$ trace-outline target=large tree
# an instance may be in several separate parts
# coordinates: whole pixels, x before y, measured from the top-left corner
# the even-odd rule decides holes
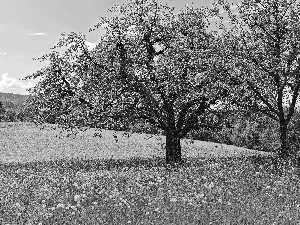
[[[223,5],[229,16],[231,24],[230,28],[223,26],[223,37],[226,48],[229,58],[229,64],[237,81],[241,84],[233,98],[235,105],[252,110],[264,114],[278,122],[280,135],[281,147],[278,152],[279,158],[287,158],[290,154],[287,139],[288,126],[293,116],[298,98],[300,86],[300,65],[299,61],[300,53],[300,4],[295,0],[243,0],[238,6],[238,15],[232,12],[228,2],[221,0],[217,3]]]
[[[198,123],[198,119],[210,111],[212,107],[229,94],[229,87],[226,82],[228,74],[223,67],[223,56],[218,54],[221,42],[216,33],[207,31],[209,10],[204,8],[196,9],[187,7],[177,15],[173,14],[175,9],[162,5],[157,0],[134,0],[123,6],[115,6],[112,10],[116,15],[111,18],[101,18],[100,22],[93,29],[101,27],[106,30],[95,49],[88,52],[84,35],[72,33],[63,35],[52,53],[42,56],[40,60],[50,60],[50,64],[27,78],[42,77],[37,86],[32,89],[34,105],[41,108],[40,118],[44,118],[50,115],[56,115],[56,123],[69,127],[76,126],[96,126],[109,120],[115,123],[127,124],[142,119],[163,130],[166,136],[166,163],[181,162],[181,149],[180,140]],[[55,50],[67,46],[67,50],[62,54]]]

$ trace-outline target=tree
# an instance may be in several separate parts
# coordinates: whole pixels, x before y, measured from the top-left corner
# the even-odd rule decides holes
[[[181,162],[182,157],[180,141],[197,123],[200,116],[211,110],[211,106],[215,105],[229,94],[229,87],[226,81],[227,72],[222,66],[223,56],[218,54],[220,42],[220,38],[215,33],[207,31],[209,10],[204,8],[197,9],[187,7],[176,16],[172,8],[162,5],[155,0],[136,0],[122,6],[115,6],[111,11],[117,13],[113,18],[103,18],[92,30],[101,27],[105,27],[106,31],[93,51],[89,52],[85,43],[85,35],[72,33],[68,35],[64,34],[54,49],[68,46],[66,52],[62,55],[55,51],[40,58],[42,60],[50,60],[50,65],[38,71],[25,79],[40,77],[44,78],[32,90],[36,100],[37,106],[42,108],[46,114],[56,114],[56,122],[68,126],[91,126],[96,123],[103,124],[110,122],[114,123],[131,124],[141,119],[164,131],[166,136],[166,163]]]
[[[299,64],[300,50],[300,27],[299,23],[300,13],[300,5],[294,0],[262,0],[258,1],[252,0],[243,0],[238,7],[239,16],[234,15],[231,11],[229,4],[223,1],[219,1],[224,7],[228,13],[232,26],[228,29],[223,26],[224,38],[228,54],[230,57],[231,68],[236,80],[242,84],[234,96],[234,101],[235,105],[265,114],[279,123],[279,128],[281,147],[278,153],[279,158],[286,158],[290,155],[289,148],[287,144],[287,136],[288,126],[294,113],[299,94],[300,82]]]
[[[6,111],[5,110],[3,106],[3,104],[4,103],[0,102],[0,122],[3,121],[4,115]]]

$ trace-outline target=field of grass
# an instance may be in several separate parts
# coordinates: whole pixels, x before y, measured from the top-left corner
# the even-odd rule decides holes
[[[300,224],[300,186],[297,168],[286,166],[282,168],[283,173],[275,173],[270,163],[256,163],[249,157],[240,156],[257,153],[232,146],[201,142],[189,143],[186,139],[182,144],[183,148],[184,164],[177,167],[171,168],[164,165],[164,152],[161,146],[165,140],[159,140],[159,136],[144,139],[144,135],[134,134],[129,139],[118,132],[106,131],[102,133],[103,138],[92,137],[92,130],[80,133],[74,139],[70,137],[55,137],[60,133],[49,130],[40,130],[29,124],[0,123],[0,224]],[[114,135],[118,136],[118,142],[114,140]]]

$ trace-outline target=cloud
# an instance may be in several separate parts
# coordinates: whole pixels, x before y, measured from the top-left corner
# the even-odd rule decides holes
[[[0,56],[4,56],[8,54],[5,52],[0,52]]]
[[[98,43],[94,43],[86,41],[87,42],[85,42],[88,47],[88,49],[89,51],[95,48],[97,44]]]
[[[8,73],[5,73],[1,75],[0,86],[0,92],[7,92],[24,94],[28,94],[29,93],[25,90],[27,89],[35,86],[35,84],[31,82],[21,81],[17,80],[16,78],[10,77],[9,77]]]
[[[28,35],[35,36],[45,36],[47,34],[43,33],[32,33],[34,34],[30,34]]]

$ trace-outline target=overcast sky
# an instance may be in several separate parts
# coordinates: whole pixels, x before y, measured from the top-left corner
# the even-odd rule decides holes
[[[0,92],[23,94],[29,94],[25,89],[37,83],[33,80],[27,81],[19,81],[19,79],[31,74],[47,65],[33,60],[33,58],[37,58],[51,51],[50,48],[54,46],[63,32],[82,32],[87,35],[87,41],[92,45],[98,41],[101,30],[88,33],[89,28],[96,24],[101,16],[105,16],[112,15],[106,11],[111,8],[113,4],[122,4],[127,2],[124,0],[0,0],[0,7],[1,11],[0,16]],[[162,2],[175,7],[177,11],[186,4],[191,4],[193,0],[161,0]],[[211,6],[214,0],[195,0],[194,6]],[[238,2],[234,0],[230,2]]]

